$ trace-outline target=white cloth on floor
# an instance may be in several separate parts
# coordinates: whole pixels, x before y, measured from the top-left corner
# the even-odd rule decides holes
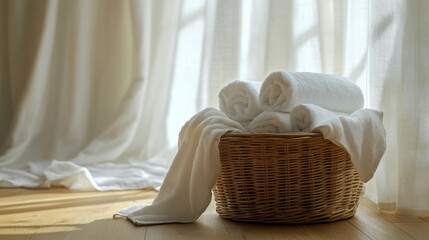
[[[71,162],[59,161],[55,160],[44,170],[45,182],[51,186],[63,186],[70,189],[91,191],[96,190],[100,191],[121,190],[126,188],[133,189],[141,189],[151,186],[155,189],[159,189],[166,174],[166,170],[164,166],[158,165],[154,163],[126,164],[100,163],[93,166],[82,167]]]
[[[212,194],[212,190],[220,173],[221,166],[218,147],[219,142],[222,135],[229,131],[241,132],[245,131],[241,124],[228,118],[224,113],[212,108],[207,108],[193,116],[183,127],[179,135],[179,146],[178,151],[161,188],[159,193],[151,205],[132,206],[121,210],[114,216],[119,216],[126,217],[136,225],[146,225],[168,223],[187,223],[195,221],[206,209],[211,200]]]
[[[319,124],[311,132],[321,132],[325,138],[331,141],[335,144],[343,148],[349,153],[352,163],[358,172],[360,177],[363,182],[368,182],[373,176],[384,153],[386,148],[386,133],[382,123],[383,119],[383,113],[378,111],[367,109],[361,109],[347,116],[340,116]]]
[[[247,132],[264,133],[286,133],[292,131],[291,118],[289,113],[280,112],[264,111],[254,118],[247,126]]]
[[[259,94],[262,83],[258,82],[250,81],[234,80],[236,81],[231,82],[225,86],[221,89],[218,95],[219,99],[219,106],[220,110],[224,112],[227,116],[236,121],[247,121],[251,120],[263,111],[259,105]]]
[[[292,109],[291,114],[290,112],[291,120],[292,130],[299,132],[309,132],[316,126],[322,122],[335,118],[339,116],[344,116],[349,114],[344,113],[331,111],[314,104],[300,104]]]
[[[50,161],[45,161],[31,162],[21,168],[1,168],[1,177],[8,180],[0,179],[1,187],[11,187],[46,188],[59,186],[81,191],[105,191],[114,190],[152,188],[159,189],[167,172],[167,167],[161,164],[157,165],[155,161],[148,163],[125,163],[121,164],[117,163],[99,163],[84,167],[70,161],[63,161],[54,160]]]
[[[309,103],[316,104],[327,109],[338,112],[351,113],[362,108],[364,104],[364,98],[361,89],[354,83],[350,80],[344,77],[327,74],[303,72],[292,72],[281,71],[271,73],[264,81],[261,88],[259,97],[260,105],[263,109],[274,111],[290,112],[296,105]]]

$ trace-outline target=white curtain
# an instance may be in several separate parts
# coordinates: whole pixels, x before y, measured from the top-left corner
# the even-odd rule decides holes
[[[198,111],[207,106],[217,107],[217,93],[224,84],[235,79],[252,79],[261,82],[268,73],[275,70],[306,71],[340,74],[350,78],[358,84],[364,92],[367,107],[383,111],[388,140],[388,148],[374,178],[366,187],[366,196],[379,204],[380,209],[393,209],[402,214],[429,215],[429,99],[428,63],[429,57],[429,2],[421,0],[379,0],[375,1],[313,0],[259,0],[95,1],[4,1],[0,2],[0,45],[0,145],[0,185],[37,187],[60,184],[70,187],[105,190],[159,186],[174,153],[178,131],[185,121]]]
[[[164,15],[152,14],[152,9],[162,8],[167,9],[164,5],[150,2],[108,1],[24,1],[1,1],[1,82],[0,133],[1,138],[0,171],[0,186],[47,187],[54,185],[62,185],[75,189],[96,190],[108,190],[151,187],[159,187],[170,161],[165,128],[171,82],[170,67],[174,58],[174,48],[175,24],[170,21],[176,17],[167,11]]]

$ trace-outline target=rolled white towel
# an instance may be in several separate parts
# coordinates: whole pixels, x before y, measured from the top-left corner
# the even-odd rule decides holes
[[[251,121],[247,127],[247,131],[249,132],[264,133],[262,132],[269,133],[282,133],[291,132],[292,130],[290,115],[289,113],[277,112],[268,111],[264,111],[257,116]]]
[[[233,120],[241,122],[250,121],[260,113],[263,111],[259,104],[259,97],[260,89],[262,84],[259,82],[235,80],[222,88],[219,93],[219,106],[220,110],[224,112],[227,116]]]
[[[302,104],[293,108],[290,114],[291,118],[292,131],[309,132],[315,127],[321,123],[332,119],[341,116],[345,116],[349,114],[344,113],[331,111],[314,104]]]
[[[296,105],[309,103],[316,104],[327,109],[338,112],[351,113],[362,108],[364,104],[364,98],[361,89],[354,83],[350,80],[344,77],[327,74],[303,72],[292,72],[281,71],[271,73],[264,81],[262,85],[259,97],[260,105],[263,109],[274,111],[290,112]]]

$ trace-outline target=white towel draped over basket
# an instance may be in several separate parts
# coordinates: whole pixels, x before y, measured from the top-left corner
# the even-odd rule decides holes
[[[229,119],[225,114],[212,108],[208,108],[196,114],[182,129],[180,135],[181,143],[177,154],[160,190],[158,195],[152,205],[146,206],[131,206],[120,211],[115,215],[126,217],[136,225],[144,225],[179,222],[186,223],[195,221],[205,210],[211,200],[213,187],[220,172],[220,166],[218,144],[222,135],[228,131],[245,132],[244,128],[237,122]],[[362,109],[347,117],[341,116],[335,119],[322,123],[314,128],[313,131],[321,131],[324,136],[348,151],[363,181],[367,180],[372,176],[385,149],[385,133],[382,124],[382,113],[372,110]]]

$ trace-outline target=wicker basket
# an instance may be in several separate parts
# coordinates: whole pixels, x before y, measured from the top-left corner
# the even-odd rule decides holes
[[[360,194],[362,190],[362,183],[350,160],[349,155],[343,149],[324,139],[322,135],[318,133],[262,134],[241,134],[227,133],[222,137],[219,145],[220,157],[222,164],[221,173],[213,190],[215,197],[217,211],[221,217],[239,221],[294,224],[301,223],[331,222],[352,217],[355,213],[359,203]]]

